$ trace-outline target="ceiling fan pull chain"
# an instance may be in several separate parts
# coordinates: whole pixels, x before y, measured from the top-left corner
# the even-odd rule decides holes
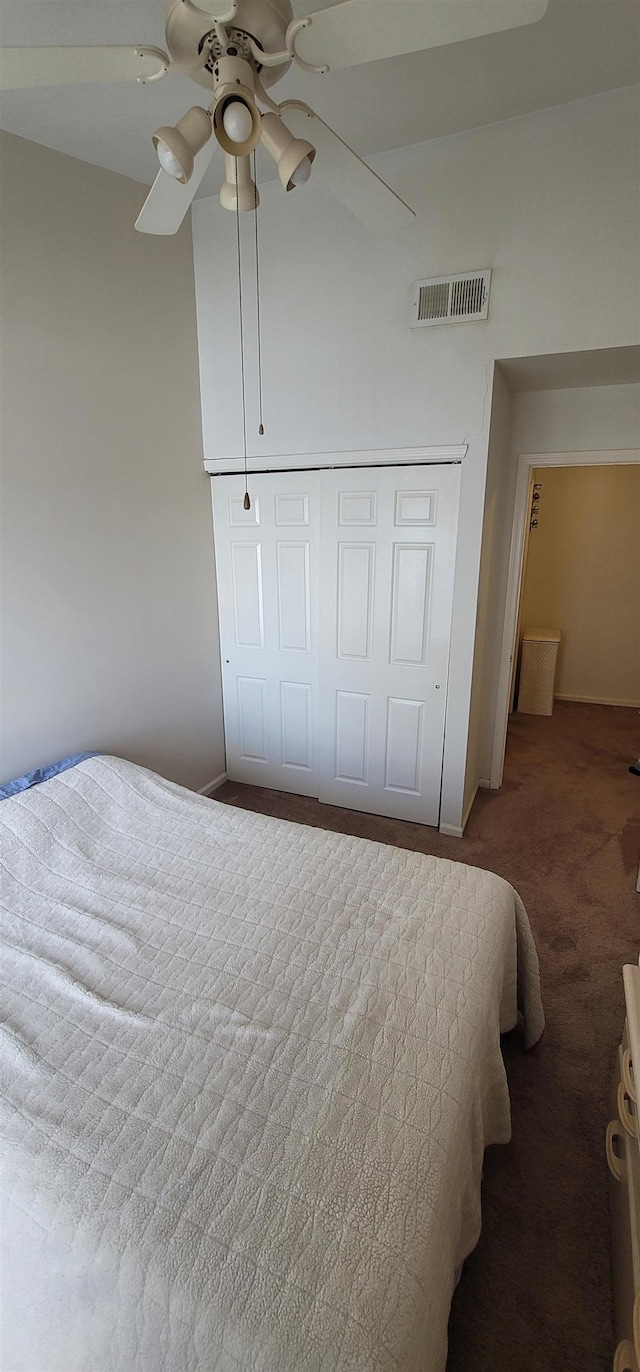
[[[246,399],[244,353],[243,305],[242,290],[242,278],[240,232],[239,190],[238,183],[238,160],[236,156],[235,161],[236,183],[236,236],[238,281],[239,321],[241,379],[242,413],[243,443],[245,489],[243,504],[245,511],[252,507],[248,490],[247,452],[246,417]]]
[[[259,198],[257,195],[255,213],[255,253],[257,342],[258,386],[259,414],[259,425],[258,432],[260,436],[264,436],[263,412],[262,365],[261,320],[261,308],[259,262],[258,210]],[[253,155],[253,180],[257,187],[256,152],[254,148]]]

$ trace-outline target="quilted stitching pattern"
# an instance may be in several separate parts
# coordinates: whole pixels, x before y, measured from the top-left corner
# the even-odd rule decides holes
[[[444,1367],[453,1272],[477,1240],[483,1147],[509,1138],[511,1121],[498,1032],[515,1024],[518,970],[529,1041],[543,1030],[536,955],[524,908],[507,882],[479,869],[255,815],[200,798],[120,759],[99,757],[1,805],[5,987],[1,1064],[5,1107],[6,1367],[42,1372],[222,1369],[250,1372],[436,1372]]]

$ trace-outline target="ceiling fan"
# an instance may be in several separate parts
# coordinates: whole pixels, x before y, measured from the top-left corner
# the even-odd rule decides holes
[[[161,168],[135,224],[138,231],[171,235],[179,229],[218,145],[225,157],[225,180],[220,193],[222,206],[236,212],[254,210],[260,200],[249,160],[259,142],[275,160],[281,185],[289,191],[307,181],[317,154],[317,172],[328,188],[370,227],[384,231],[411,222],[415,214],[306,103],[291,99],[277,104],[268,92],[294,64],[309,73],[319,73],[447,44],[535,22],[543,17],[549,0],[344,0],[303,18],[294,18],[290,0],[210,0],[205,9],[188,0],[167,0],[166,41],[170,56],[155,47],[94,47],[6,48],[0,54],[0,87],[11,88],[126,81],[154,82],[175,67],[209,92],[208,107],[195,105],[172,127],[160,127],[153,136]],[[312,120],[312,141],[294,136],[282,118]]]

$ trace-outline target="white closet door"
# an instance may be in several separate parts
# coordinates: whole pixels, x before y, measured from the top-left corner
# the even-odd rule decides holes
[[[319,799],[346,807],[437,825],[439,815],[459,489],[458,465],[325,471],[321,475],[320,581],[321,590]]]
[[[244,482],[241,476],[215,477],[212,482],[218,586],[227,772],[234,779],[303,794],[318,796],[316,749],[318,690],[318,472],[251,475],[250,482],[251,510],[243,509]]]

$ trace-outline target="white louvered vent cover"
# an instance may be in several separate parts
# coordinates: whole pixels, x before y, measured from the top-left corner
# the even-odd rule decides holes
[[[415,281],[411,323],[411,327],[426,327],[440,324],[487,319],[488,313],[491,270]]]

